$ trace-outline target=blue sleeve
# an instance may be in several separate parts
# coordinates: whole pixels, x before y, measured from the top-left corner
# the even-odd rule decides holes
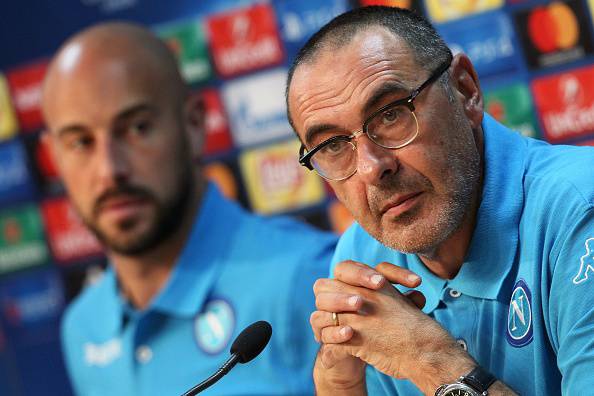
[[[288,294],[288,300],[283,305],[290,308],[286,310],[287,335],[289,339],[287,343],[286,357],[288,365],[295,370],[287,377],[287,381],[291,381],[292,395],[314,395],[312,371],[319,345],[314,338],[309,319],[311,314],[315,309],[315,296],[313,292],[313,285],[317,279],[326,277],[334,249],[336,245],[336,239],[334,235],[326,234],[316,240],[317,247],[301,255],[300,264],[292,275],[291,289]]]
[[[385,396],[383,395],[397,396],[396,391],[388,393],[385,392],[384,388],[380,379],[380,374],[373,367],[368,365],[366,369],[366,379],[367,395],[370,396]]]
[[[351,260],[355,259],[354,249],[355,243],[355,237],[358,227],[357,223],[353,223],[343,234],[340,238],[337,245],[333,256],[331,261],[330,270],[328,275],[329,279],[334,277],[334,269],[339,262],[346,260]]]
[[[558,249],[551,251],[551,260],[554,265],[551,281],[548,314],[551,341],[557,355],[557,363],[562,376],[562,393],[566,395],[587,393],[586,389],[594,389],[594,225],[594,208],[590,207],[578,214],[579,220],[566,229],[563,240]]]
[[[70,382],[74,392],[77,395],[84,395],[81,376],[76,369],[82,363],[80,358],[76,359],[81,355],[82,351],[77,351],[78,338],[74,331],[75,327],[73,324],[72,312],[68,308],[64,313],[61,324],[61,344],[63,357]]]

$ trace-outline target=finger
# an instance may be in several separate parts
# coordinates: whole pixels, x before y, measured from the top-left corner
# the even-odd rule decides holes
[[[321,329],[321,336],[320,341],[325,344],[338,344],[346,342],[350,340],[354,334],[353,330],[350,326],[346,325],[347,326],[332,326]]]
[[[321,278],[315,281],[313,287],[314,294],[318,294],[322,292],[345,292],[352,287],[342,282],[335,279]]]
[[[359,286],[374,290],[377,290],[383,287],[386,282],[384,276],[372,268],[364,264],[348,260],[338,263],[334,270],[334,275],[336,279],[353,286]]]
[[[353,294],[341,293],[329,293],[323,292],[317,294],[315,303],[318,310],[329,312],[355,312],[359,310],[363,304],[363,300],[361,296]]]
[[[323,311],[314,311],[310,316],[310,324],[312,328],[316,342],[320,342],[322,328],[328,327],[330,326],[334,326],[334,322],[332,318],[332,313]]]
[[[321,364],[325,369],[329,369],[333,367],[338,363],[343,360],[353,358],[335,344],[323,344],[319,352],[320,360]]]
[[[375,267],[376,271],[384,276],[390,283],[395,284],[399,284],[411,288],[417,287],[421,284],[421,280],[420,276],[409,270],[387,262],[382,262]]]
[[[425,306],[426,300],[424,294],[417,290],[411,290],[407,292],[406,291],[405,295],[417,308],[421,309]]]

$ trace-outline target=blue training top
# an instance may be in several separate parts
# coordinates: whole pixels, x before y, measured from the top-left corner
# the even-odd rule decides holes
[[[99,283],[89,288],[70,305],[63,320],[62,335],[65,360],[76,393],[82,395],[179,395],[215,372],[228,357],[231,342],[246,326],[258,320],[268,320],[273,328],[272,340],[260,356],[245,365],[239,365],[202,395],[299,395],[314,394],[311,373],[318,346],[314,341],[309,322],[310,313],[315,309],[312,288],[315,279],[326,276],[336,241],[336,236],[315,230],[306,225],[288,218],[265,219],[248,213],[235,204],[225,200],[211,184],[204,197],[202,206],[188,241],[167,283],[146,310],[136,311],[120,296],[114,271],[110,268]]]
[[[485,170],[483,190],[476,226],[466,260],[456,277],[451,280],[441,279],[431,273],[415,255],[401,253],[381,245],[355,223],[341,238],[334,257],[332,269],[340,261],[350,259],[374,266],[384,261],[411,269],[423,278],[419,289],[426,297],[427,301],[424,311],[440,323],[485,368],[521,395],[582,395],[592,393],[594,388],[594,149],[590,147],[552,146],[544,142],[526,138],[506,128],[485,114],[483,125],[485,141]],[[421,393],[410,381],[393,379],[370,368],[367,377],[369,395],[414,395]]]

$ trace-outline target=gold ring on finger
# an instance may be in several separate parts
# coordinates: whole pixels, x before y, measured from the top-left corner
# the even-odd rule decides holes
[[[338,314],[336,312],[332,312],[332,318],[334,326],[338,326],[340,325],[338,317]]]

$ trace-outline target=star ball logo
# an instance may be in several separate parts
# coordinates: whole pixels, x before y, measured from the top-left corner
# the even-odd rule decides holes
[[[587,54],[592,53],[592,42],[587,30],[586,12],[582,3],[575,0],[567,0],[563,1],[554,1],[546,5],[540,5],[530,9],[521,11],[515,15],[515,19],[528,63],[531,68],[546,67],[573,61],[583,58]]]

